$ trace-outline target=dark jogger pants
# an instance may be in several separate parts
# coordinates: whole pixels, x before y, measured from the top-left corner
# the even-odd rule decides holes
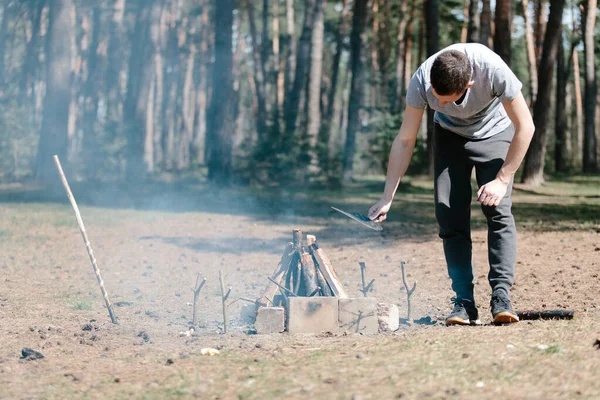
[[[472,196],[471,179],[473,166],[475,170],[478,187],[493,180],[503,164],[510,144],[514,135],[513,124],[502,132],[490,138],[478,140],[470,140],[444,129],[436,123],[434,132],[435,198],[435,211],[440,230],[439,234],[442,240],[449,274],[452,281],[452,288],[458,297],[473,298],[472,243],[470,233],[470,217]],[[511,202],[512,180],[506,194],[497,207],[489,206],[482,206],[483,212],[487,219],[488,231],[488,254],[490,269],[488,276],[489,282],[493,290],[502,289],[508,291],[514,283],[514,271],[516,259],[516,229],[511,210]]]

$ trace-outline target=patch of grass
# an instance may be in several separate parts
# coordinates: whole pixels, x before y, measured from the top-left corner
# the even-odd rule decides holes
[[[545,350],[544,349],[544,353],[549,354],[555,354],[560,352],[561,350],[560,344],[557,344],[550,346]]]
[[[83,310],[90,311],[94,308],[92,308],[92,304],[90,300],[82,299],[80,299],[75,301],[75,302],[71,304],[71,309],[76,310]]]
[[[0,230],[0,240],[5,239],[6,239],[12,236],[12,232],[7,230],[1,229]]]

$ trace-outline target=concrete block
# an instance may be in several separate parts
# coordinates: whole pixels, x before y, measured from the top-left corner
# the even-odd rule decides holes
[[[338,318],[340,329],[350,333],[373,334],[377,334],[379,329],[376,297],[362,297],[360,298],[353,298],[339,299],[339,314]]]
[[[285,331],[285,311],[283,307],[260,307],[257,312],[256,319],[254,324],[257,334],[264,334],[279,333]]]
[[[292,334],[301,333],[339,332],[338,319],[338,298],[334,297],[289,297],[288,314],[288,332]]]
[[[377,311],[379,326],[379,332],[390,332],[395,331],[399,329],[399,311],[398,307],[394,304],[382,303],[377,303]]]

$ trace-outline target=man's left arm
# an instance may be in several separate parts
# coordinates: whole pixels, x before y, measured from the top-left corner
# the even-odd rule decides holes
[[[515,130],[515,134],[510,146],[503,165],[494,180],[484,185],[482,185],[477,194],[478,196],[477,200],[482,204],[486,206],[497,206],[504,197],[510,183],[526,154],[535,130],[531,114],[521,92],[516,98],[503,104],[508,116],[514,124]]]

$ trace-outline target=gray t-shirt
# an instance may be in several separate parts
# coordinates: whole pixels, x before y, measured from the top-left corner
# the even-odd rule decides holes
[[[434,121],[447,130],[471,139],[481,139],[490,137],[506,129],[512,123],[501,103],[513,100],[519,95],[522,84],[499,55],[483,45],[474,43],[452,45],[433,55],[424,62],[415,73],[410,82],[406,98],[407,104],[415,108],[423,109],[428,106],[435,111]],[[475,83],[467,92],[461,104],[451,103],[441,107],[437,99],[433,94],[430,79],[430,73],[432,65],[438,54],[448,50],[457,50],[465,53],[469,59],[473,68],[472,79]]]

